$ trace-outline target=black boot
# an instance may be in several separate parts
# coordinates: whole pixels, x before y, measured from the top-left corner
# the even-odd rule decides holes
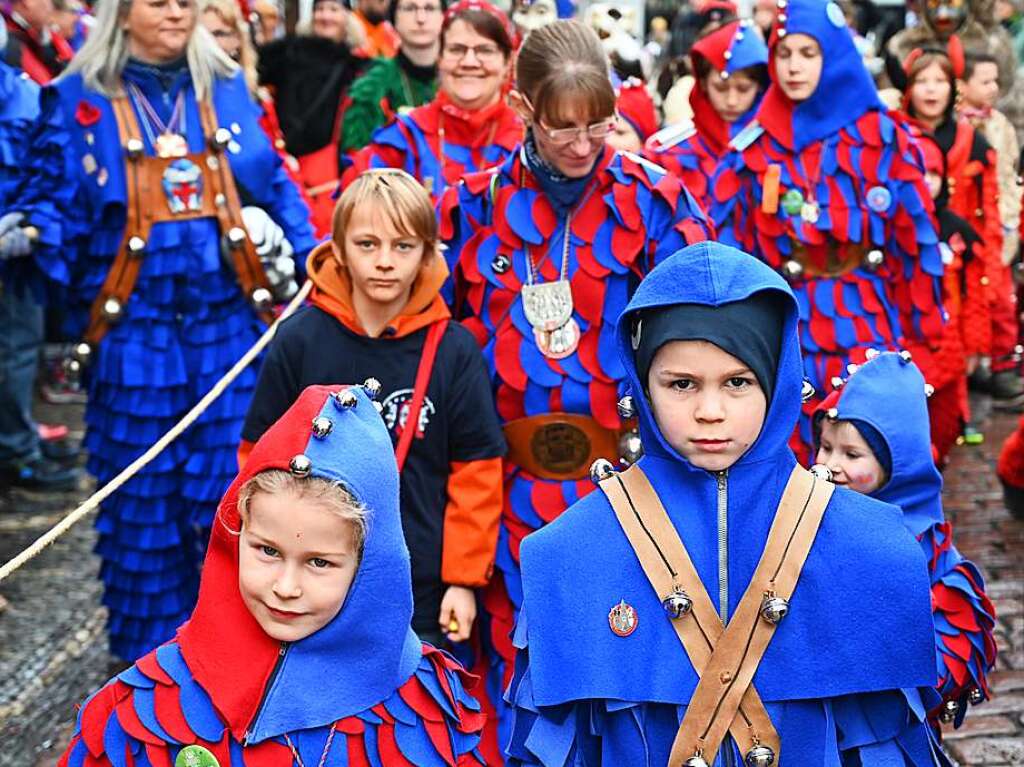
[[[993,399],[993,407],[1000,410],[1015,412],[1024,412],[1024,383],[1015,369],[993,372],[991,380],[991,392]]]
[[[32,490],[60,492],[74,490],[77,486],[82,471],[77,468],[64,466],[41,456],[32,459],[11,461],[0,465],[0,485]]]

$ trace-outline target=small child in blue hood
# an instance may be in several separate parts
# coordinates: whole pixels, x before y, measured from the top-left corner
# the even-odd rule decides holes
[[[817,408],[814,420],[817,463],[829,469],[833,483],[902,507],[904,526],[917,538],[927,560],[930,574],[935,635],[935,653],[939,672],[937,688],[943,702],[929,713],[937,733],[939,720],[960,725],[970,703],[979,703],[990,697],[985,676],[995,663],[996,647],[993,635],[995,620],[994,607],[984,591],[984,580],[975,565],[960,554],[953,544],[952,527],[944,518],[941,500],[942,479],[933,461],[925,380],[908,353],[869,351],[867,362],[853,369],[852,375]]]
[[[799,309],[791,289],[770,267],[729,246],[703,242],[683,249],[658,265],[640,285],[618,322],[618,343],[629,387],[643,442],[644,456],[621,473],[599,460],[592,473],[600,488],[521,544],[524,602],[516,627],[517,665],[507,696],[516,716],[508,752],[511,765],[677,767],[892,765],[898,767],[945,765],[925,722],[925,712],[936,697],[931,615],[924,557],[894,507],[839,488],[799,467],[788,445],[805,393],[797,331]]]
[[[259,440],[219,506],[204,567],[197,607],[173,640],[146,655],[88,699],[80,709],[77,730],[59,766],[168,767],[362,767],[407,764],[465,767],[484,764],[477,749],[484,718],[466,688],[471,679],[447,654],[421,643],[410,627],[413,606],[409,556],[400,526],[398,473],[391,441],[371,398],[375,385],[359,387],[311,386]]]

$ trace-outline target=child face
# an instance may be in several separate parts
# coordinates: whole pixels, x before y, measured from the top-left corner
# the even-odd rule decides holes
[[[718,71],[711,71],[704,79],[704,89],[712,106],[722,119],[729,124],[734,123],[751,108],[757,96],[759,88],[758,82],[744,72],[736,72],[727,79],[723,79]]]
[[[827,466],[833,474],[833,482],[837,485],[846,486],[859,493],[868,494],[880,488],[886,481],[885,471],[860,433],[852,423],[841,421],[835,422],[824,418],[821,423],[821,432],[820,445],[816,457],[816,462]]]
[[[607,139],[607,144],[613,148],[620,151],[639,152],[643,147],[643,143],[639,135],[629,122],[621,116],[617,116],[614,132]]]
[[[925,181],[930,195],[932,199],[936,199],[941,192],[943,179],[941,175],[937,172],[932,170],[926,170],[925,175]]]
[[[819,44],[813,37],[799,32],[785,37],[777,43],[774,54],[776,80],[783,93],[791,100],[798,103],[808,99],[816,90],[821,77],[823,65],[823,55]]]
[[[243,523],[239,544],[239,586],[244,602],[263,630],[272,638],[281,642],[295,642],[312,634],[326,625],[338,614],[350,588],[358,568],[358,554],[353,544],[352,523],[317,504],[298,499],[292,492],[271,493],[259,492],[251,498],[247,522]]]
[[[942,119],[950,102],[952,91],[952,85],[945,72],[938,63],[934,62],[921,71],[915,79],[910,92],[910,101],[916,115],[923,120],[932,121],[937,121]]]
[[[987,108],[993,106],[999,93],[998,76],[998,66],[990,62],[980,62],[975,65],[974,70],[970,78],[962,83],[961,96],[971,106],[977,108]]]
[[[704,341],[672,341],[661,347],[655,355],[648,376],[648,390],[656,422],[661,433],[674,449],[696,467],[711,471],[724,471],[738,460],[757,439],[764,421],[767,405],[766,397],[755,375],[746,364],[711,343]]]
[[[353,210],[344,235],[344,256],[339,259],[348,272],[352,285],[354,303],[358,306],[369,303],[400,310],[408,300],[412,286],[422,267],[425,249],[425,241],[399,231],[389,217],[370,205],[364,203]]]

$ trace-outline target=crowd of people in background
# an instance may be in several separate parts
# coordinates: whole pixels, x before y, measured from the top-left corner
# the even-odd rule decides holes
[[[260,750],[267,763],[325,763],[336,733],[347,739],[351,764],[727,764],[770,765],[789,743],[788,764],[944,765],[940,732],[988,699],[995,617],[979,568],[958,553],[942,509],[942,471],[952,453],[986,439],[970,391],[1004,412],[1024,413],[1022,368],[1024,13],[1014,0],[912,0],[906,6],[865,0],[725,0],[637,5],[563,0],[314,0],[304,18],[271,0],[14,0],[5,6],[0,49],[0,483],[46,493],[75,489],[85,468],[102,486],[144,452],[226,374],[306,281],[310,294],[267,348],[172,446],[103,502],[96,524],[111,650],[121,673],[86,705],[64,763],[124,762],[125,751],[161,764],[194,745],[222,766]],[[796,566],[794,608],[771,588],[748,595],[804,476],[820,515]],[[749,616],[752,636],[772,626],[735,700],[706,681]],[[1024,417],[998,464],[1008,507],[1024,519]],[[31,417],[36,388],[53,401],[85,403],[85,441]],[[887,619],[846,636],[829,599],[867,598],[894,605]],[[682,644],[695,673],[650,670]],[[829,659],[800,666],[800,641],[814,636]],[[691,736],[708,701],[720,700],[701,737]],[[630,507],[653,548],[634,540]],[[702,622],[702,639],[681,627],[687,615]]]

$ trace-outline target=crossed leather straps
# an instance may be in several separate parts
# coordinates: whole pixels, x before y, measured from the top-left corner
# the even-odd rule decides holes
[[[791,597],[834,488],[798,466],[794,468],[778,506],[761,559],[728,627],[724,627],[674,525],[642,469],[636,464],[623,472],[614,474],[599,483],[654,590],[668,610],[672,596],[687,608],[677,619],[667,615],[700,680],[687,707],[669,755],[669,767],[712,763],[727,732],[732,734],[743,754],[761,756],[750,764],[778,764],[782,743],[751,680]]]

